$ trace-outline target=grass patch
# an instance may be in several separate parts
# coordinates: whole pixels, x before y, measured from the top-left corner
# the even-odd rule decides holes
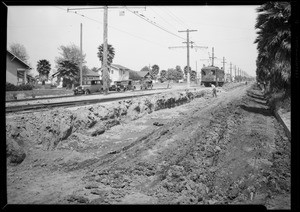
[[[16,91],[6,91],[6,101],[13,100],[14,100],[16,95],[20,94],[24,94],[25,98],[36,98],[46,96],[52,96],[69,95],[73,95],[73,91],[72,90],[68,90],[64,88],[59,89],[55,88],[56,89],[36,89],[32,90]]]

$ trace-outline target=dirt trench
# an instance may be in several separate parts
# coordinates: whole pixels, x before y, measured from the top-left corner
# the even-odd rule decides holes
[[[13,180],[16,185],[10,187],[9,191],[18,197],[11,197],[11,202],[17,202],[21,200],[26,203],[85,204],[262,204],[269,208],[289,208],[290,171],[289,167],[290,159],[289,141],[284,134],[283,130],[262,100],[246,94],[250,86],[244,86],[227,92],[221,92],[217,98],[199,98],[178,107],[148,113],[142,117],[127,122],[123,122],[102,134],[96,135],[93,140],[73,133],[57,147],[55,151],[48,151],[41,157],[32,163],[31,170],[24,163],[17,169],[12,168],[9,174],[16,175]],[[71,144],[76,138],[81,147],[75,145],[70,153]],[[33,176],[32,171],[42,175],[38,178]],[[251,91],[260,95],[258,90],[252,87]],[[51,164],[46,159],[50,157],[53,159]],[[99,145],[91,148],[92,144]],[[20,195],[27,194],[26,198]],[[34,178],[35,184],[31,183]]]

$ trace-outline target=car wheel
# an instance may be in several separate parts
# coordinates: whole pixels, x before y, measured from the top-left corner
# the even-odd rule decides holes
[[[85,90],[85,94],[87,95],[91,93],[90,92],[87,88],[87,90]]]

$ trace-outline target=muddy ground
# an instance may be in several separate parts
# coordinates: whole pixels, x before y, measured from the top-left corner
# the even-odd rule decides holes
[[[175,92],[167,94],[122,101],[109,104],[100,104],[72,109],[56,109],[49,111],[7,116],[6,122],[7,156],[7,195],[9,204],[263,204],[269,209],[290,209],[290,142],[286,136],[282,127],[274,117],[263,98],[260,90],[252,84],[219,88],[218,98],[212,98],[210,89]]]

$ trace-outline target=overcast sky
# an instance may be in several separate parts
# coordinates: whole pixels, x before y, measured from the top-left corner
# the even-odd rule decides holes
[[[162,69],[174,68],[177,64],[183,68],[187,63],[187,52],[186,48],[169,49],[168,47],[179,46],[185,46],[187,33],[177,31],[189,29],[198,30],[190,33],[190,40],[195,42],[196,46],[203,46],[208,48],[190,49],[190,65],[193,70],[200,70],[201,66],[210,64],[208,59],[212,52],[212,47],[214,47],[215,60],[214,65],[222,67],[223,56],[226,62],[225,67],[226,72],[229,72],[230,62],[250,75],[255,77],[257,51],[254,42],[256,35],[255,25],[257,14],[255,10],[258,6],[147,6],[146,8],[110,9],[108,13],[108,43],[113,45],[115,49],[115,56],[113,63],[122,65],[136,71],[140,71],[145,66],[157,64]],[[87,64],[89,68],[102,66],[97,56],[98,47],[103,41],[103,9],[83,10],[78,10],[77,13],[67,12],[67,8],[83,8],[80,6],[8,6],[7,41],[8,46],[12,43],[19,43],[24,45],[30,58],[30,64],[35,69],[38,60],[45,59],[51,62],[51,68],[55,68],[55,57],[59,56],[58,46],[73,44],[80,46],[80,23],[83,23],[83,51],[86,55]],[[155,22],[159,27],[155,26],[129,11],[136,11],[141,14],[151,22]]]

